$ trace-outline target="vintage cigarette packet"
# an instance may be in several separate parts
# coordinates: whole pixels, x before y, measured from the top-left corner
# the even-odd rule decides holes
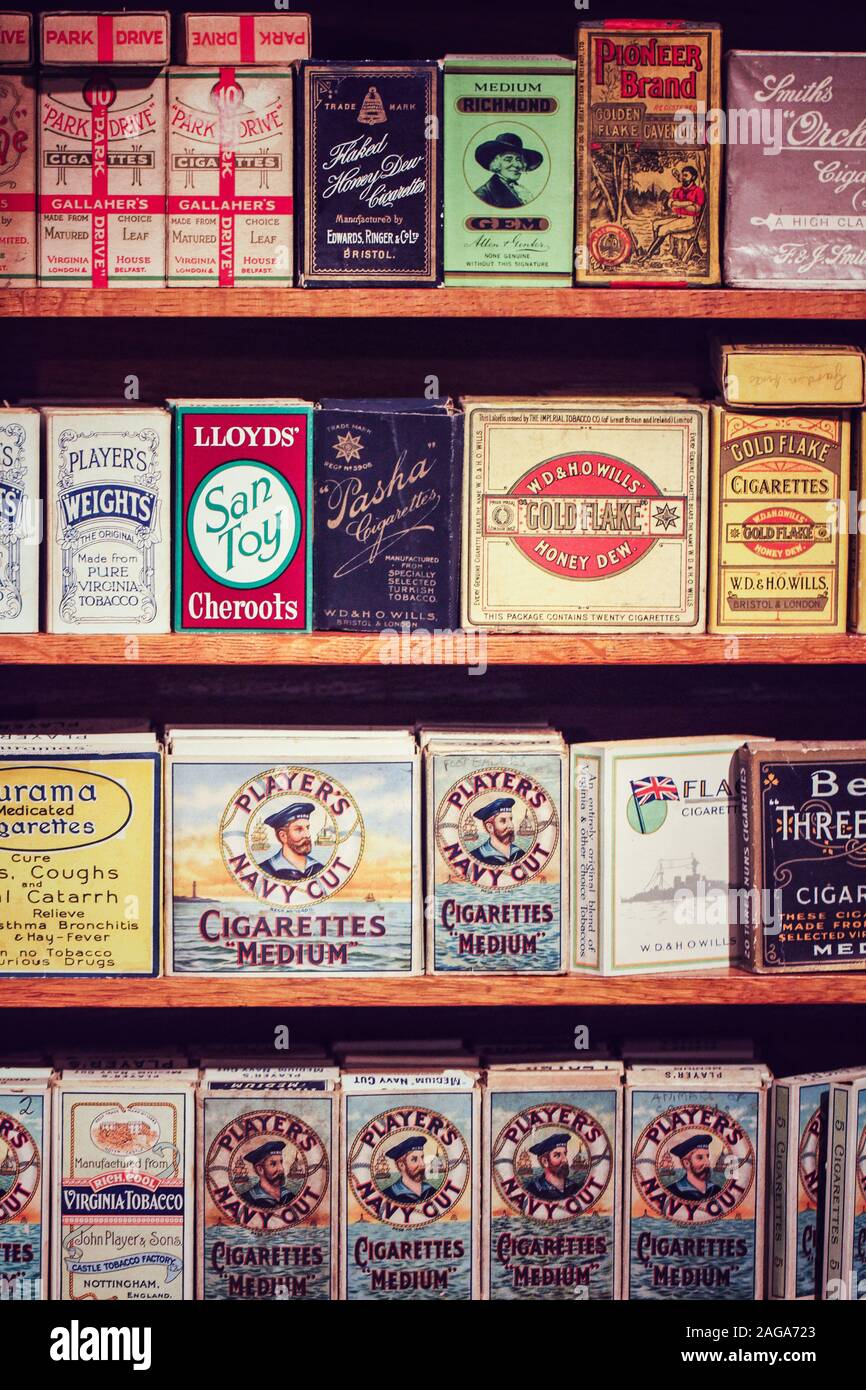
[[[459,564],[463,415],[447,399],[431,400],[323,400],[314,416],[315,579],[314,630],[407,632],[419,628],[449,631],[459,628]]]
[[[700,631],[704,625],[704,565],[708,411],[704,406],[672,400],[626,402],[525,398],[484,401],[465,399],[465,437],[463,553],[463,625],[511,631],[615,630]]]
[[[24,71],[0,72],[0,288],[28,288],[36,285],[37,249],[36,202],[36,115],[37,101],[35,80],[32,74]]]
[[[407,975],[421,971],[420,787],[417,748],[409,733],[393,730],[342,740],[342,731],[325,731],[313,739],[284,730],[258,731],[249,739],[239,730],[224,730],[218,738],[202,739],[187,731],[170,730],[167,780],[168,854],[167,904],[169,971],[176,974],[322,974]]]
[[[635,1066],[627,1068],[625,1096],[626,1170],[623,1297],[632,1300],[687,1299],[696,1301],[761,1300],[764,1295],[765,1170],[767,1149],[766,1124],[769,1072],[765,1067],[686,1063],[661,1067]]]
[[[50,632],[169,632],[170,540],[170,415],[158,408],[47,407],[43,409],[46,488],[46,630]]]
[[[732,836],[740,827],[736,754],[746,736],[713,737],[571,745],[571,757],[573,914],[572,969],[606,975],[725,967],[737,962],[740,952],[735,864],[731,851]]]
[[[866,286],[866,214],[861,193],[866,175],[866,147],[861,136],[866,112],[866,53],[735,51],[727,53],[726,205],[724,259],[725,283],[739,287],[854,288]]]
[[[523,1068],[516,1064],[491,1066],[486,1073],[483,1101],[484,1162],[483,1185],[483,1299],[611,1300],[620,1297],[622,1130],[622,1064],[601,1063]]]
[[[49,1263],[49,1181],[51,1146],[50,1121],[50,1070],[26,1076],[26,1068],[22,1068],[20,1077],[0,1073],[0,1297],[4,1301],[42,1301],[48,1297]]]
[[[323,63],[312,60],[301,63],[299,83],[299,148],[303,149],[303,169],[299,179],[302,196],[298,222],[299,284],[308,286],[369,285],[435,286],[439,279],[441,211],[439,138],[440,102],[439,71],[436,63]]]
[[[0,407],[0,632],[38,632],[39,626],[39,549],[41,524],[39,451],[40,437],[39,413],[34,409]]]
[[[852,499],[852,519],[849,523],[850,533],[855,536],[852,548],[851,584],[850,591],[851,626],[858,632],[866,632],[866,522],[863,517],[866,510],[866,411],[862,411],[856,426],[857,452],[856,468],[857,492]]]
[[[838,408],[866,404],[866,353],[851,345],[814,345],[760,344],[728,345],[718,343],[715,348],[714,359],[717,381],[728,406]]]
[[[138,11],[109,14],[91,11],[76,12],[42,12],[41,19],[40,61],[43,66],[73,65],[124,65],[160,67],[169,62],[170,18],[166,11]]]
[[[348,1073],[342,1075],[340,1297],[348,1301],[397,1300],[467,1301],[478,1297],[480,1285],[480,1232],[481,1160],[479,1075],[474,1071],[447,1067]]]
[[[578,284],[621,284],[632,282],[704,286],[719,284],[721,146],[707,135],[707,114],[721,107],[721,32],[718,24],[669,20],[610,20],[578,25],[577,102],[577,225],[576,270]]]
[[[236,404],[225,401],[179,400],[170,402],[175,412],[175,567],[174,626],[177,631],[308,631],[311,625],[312,599],[310,497],[312,461],[312,405],[299,400],[253,400]]]
[[[125,976],[158,974],[160,958],[161,850],[161,756],[154,737],[130,735],[116,744],[93,735],[79,742],[78,751],[57,746],[33,734],[0,749],[0,784],[3,812],[0,816],[0,862],[5,880],[4,905],[0,917],[0,976]]]
[[[743,908],[747,919],[743,940],[745,965],[756,973],[866,970],[866,926],[863,919],[866,900],[866,744],[844,743],[749,743],[741,750],[739,772],[742,827],[738,838]]]
[[[468,745],[458,734],[424,734],[427,873],[427,962],[429,971],[557,973],[565,969],[568,931],[568,871],[567,754],[559,735],[551,735],[546,746],[521,744],[520,734],[498,739],[492,734],[487,744]]]
[[[848,531],[843,512],[850,486],[850,424],[846,414],[749,413],[714,405],[711,480],[708,630],[717,633],[844,633],[847,615]]]
[[[28,12],[10,12],[2,11],[0,15],[0,67],[22,68],[31,66],[34,61],[34,55],[32,15]]]
[[[182,1301],[193,1298],[193,1251],[196,1072],[131,1072],[107,1071],[66,1072],[54,1091],[54,1137],[52,1297],[56,1300]]]
[[[557,56],[486,57],[451,55],[443,63],[444,155],[444,279],[446,284],[482,285],[503,284],[567,286],[573,283],[575,61]]]
[[[271,13],[188,13],[184,15],[183,35],[183,61],[187,64],[209,63],[277,66],[310,57],[311,21],[309,14],[271,10]]]
[[[291,285],[293,277],[293,144],[292,69],[288,67],[262,69],[220,61],[220,67],[170,68],[168,75],[168,169],[167,278],[170,286],[199,285],[230,286],[257,284]]]
[[[267,1300],[320,1301],[336,1298],[337,1202],[338,1198],[336,1070],[273,1069],[205,1071],[199,1096],[198,1297],[208,1300],[253,1301]]]
[[[44,69],[40,75],[39,120],[39,283],[92,288],[165,285],[166,256],[166,80],[163,72],[112,70],[69,72]]]
[[[856,1079],[833,1081],[829,1095],[825,1216],[821,1297],[826,1300],[863,1301],[866,1297],[866,1076],[859,1072]]]

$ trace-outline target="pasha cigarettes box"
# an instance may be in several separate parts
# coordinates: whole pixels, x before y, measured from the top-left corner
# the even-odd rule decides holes
[[[467,1301],[478,1297],[480,1282],[480,1101],[478,1072],[435,1068],[342,1074],[341,1171],[341,1299],[352,1301],[391,1300]]]
[[[426,795],[427,891],[427,958],[430,971],[557,973],[565,968],[567,947],[568,891],[567,757],[560,735],[551,735],[545,748],[521,743],[519,733],[471,746],[454,734],[425,734],[424,760]]]
[[[577,103],[577,280],[579,284],[660,283],[701,286],[719,284],[721,145],[707,136],[707,112],[717,112],[721,104],[721,33],[719,25],[671,20],[606,20],[578,26]]]
[[[727,56],[727,92],[726,201],[724,271],[726,284],[744,287],[853,288],[866,286],[866,223],[862,193],[866,172],[866,148],[861,138],[866,109],[866,53],[824,53],[732,51]]]
[[[167,12],[141,11],[108,14],[97,12],[46,12],[41,15],[40,59],[43,66],[74,65],[120,65],[160,67],[169,62],[169,16]]]
[[[45,70],[40,75],[39,236],[39,279],[41,284],[82,285],[95,287],[165,284],[166,136],[166,85],[164,73],[109,71],[67,73]]]
[[[708,408],[673,400],[620,403],[608,401],[513,399],[485,402],[465,399],[465,436],[463,558],[463,625],[511,631],[613,630],[700,631],[704,625],[704,565]]]
[[[299,974],[408,975],[421,971],[420,792],[417,748],[410,734],[395,729],[347,738],[343,730],[323,731],[314,736],[275,730],[224,730],[211,737],[196,737],[196,731],[170,730],[167,787],[169,970],[173,974],[293,975]]]
[[[866,403],[866,355],[855,346],[750,344],[746,345],[718,345],[715,354],[716,375],[726,403],[732,406],[781,407],[836,407],[859,406]]]
[[[827,1165],[822,1281],[822,1299],[837,1301],[866,1301],[866,1076],[860,1074],[856,1080],[834,1081],[830,1090],[828,1114]]]
[[[279,65],[310,57],[311,19],[307,13],[273,11],[269,13],[185,14],[183,31],[183,61],[187,64],[208,63],[258,65]]]
[[[39,545],[41,529],[39,451],[40,433],[39,414],[36,410],[0,407],[0,632],[37,632],[39,628]]]
[[[34,60],[32,30],[32,15],[28,12],[0,12],[0,67],[22,68],[31,66]]]
[[[3,1301],[39,1301],[48,1298],[49,1258],[49,1214],[48,1210],[50,1154],[50,1075],[36,1076],[0,1077],[0,1295]]]
[[[174,623],[177,631],[309,631],[311,624],[312,602],[310,498],[312,462],[312,405],[296,400],[250,400],[236,405],[221,401],[180,400],[171,402],[175,416],[175,568]]]
[[[479,57],[449,55],[443,61],[444,155],[444,278],[446,284],[484,284],[572,285],[573,275],[575,86],[575,62],[561,57]]]
[[[841,515],[850,487],[850,426],[847,415],[745,413],[714,405],[711,487],[708,630],[715,633],[845,632],[847,615],[848,530]]]
[[[336,1297],[337,1191],[337,1098],[331,1081],[327,1090],[315,1075],[282,1083],[294,1089],[282,1089],[277,1068],[257,1079],[240,1071],[223,1073],[213,1090],[206,1071],[198,1100],[199,1136],[198,1296],[206,1300],[247,1301],[326,1301]]]
[[[46,630],[50,632],[169,632],[170,534],[169,412],[154,408],[133,409],[48,407],[43,409],[46,470]]]
[[[622,1130],[622,1067],[620,1063],[551,1067],[492,1066],[486,1074],[483,1102],[484,1125],[483,1226],[484,1270],[482,1298],[494,1300],[610,1300],[620,1297]]]
[[[866,810],[861,803],[866,791],[866,745],[853,743],[749,743],[740,752],[739,780],[743,823],[739,838],[740,874],[747,925],[744,935],[744,959],[748,969],[760,973],[866,969],[866,931],[863,924],[863,906],[866,902]]]
[[[299,224],[299,284],[308,286],[369,285],[436,286],[440,259],[439,72],[436,63],[322,63],[310,61],[301,64],[299,106],[304,163]]]
[[[168,77],[168,283],[173,286],[196,285],[292,284],[293,274],[293,137],[291,68],[259,69],[222,62],[219,67],[171,68]]]
[[[435,400],[324,400],[316,411],[314,432],[315,560],[314,628],[318,630],[367,631],[428,629],[453,631],[459,627],[459,551],[463,416],[448,399]]]
[[[180,1301],[193,1298],[193,1247],[196,1072],[95,1072],[67,1073],[55,1090],[54,1115],[53,1239],[53,1296],[55,1300]]]
[[[571,745],[573,917],[572,969],[607,975],[726,967],[736,962],[740,954],[737,901],[730,844],[740,825],[736,754],[745,736]]]
[[[625,1096],[626,1170],[623,1297],[634,1300],[751,1301],[764,1297],[764,1236],[767,1093],[771,1074],[762,1066],[725,1066],[703,1063],[662,1067],[636,1066],[627,1068]]]
[[[28,288],[36,285],[37,243],[36,212],[36,90],[34,78],[26,72],[0,72],[0,288]]]
[[[79,753],[53,745],[32,734],[1,750],[0,779],[4,810],[0,820],[0,860],[5,884],[3,909],[0,913],[0,976],[55,976],[156,975],[159,971],[161,880],[161,759],[154,736],[127,736],[125,750],[93,734],[83,741]]]

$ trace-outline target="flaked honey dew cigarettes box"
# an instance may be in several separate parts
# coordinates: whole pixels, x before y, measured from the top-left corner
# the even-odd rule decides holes
[[[850,485],[850,426],[847,415],[745,412],[713,406],[708,631],[719,633],[842,633],[846,631],[848,528],[844,512]]]
[[[3,1301],[39,1301],[48,1297],[49,1245],[50,1093],[47,1082],[35,1076],[31,1079],[0,1078],[0,1288]]]
[[[171,68],[168,78],[168,284],[173,285],[242,285],[262,282],[291,285],[293,277],[293,144],[292,73],[290,67],[261,69],[221,61],[220,67]]]
[[[0,245],[0,288],[28,288],[36,285],[37,247],[36,202],[36,115],[37,101],[35,79],[29,72],[0,72]]]
[[[183,41],[183,61],[190,65],[217,61],[221,64],[280,65],[310,56],[310,15],[303,13],[273,11],[269,13],[190,14],[184,16]]]
[[[108,64],[159,67],[169,62],[169,16],[167,12],[140,11],[111,14],[84,11],[80,12],[48,12],[41,15],[40,59],[43,66]]]
[[[34,62],[32,15],[27,12],[0,12],[0,67],[26,68]]]
[[[0,555],[0,632],[37,632],[39,628],[39,557],[40,525],[39,414],[36,410],[0,408]]]

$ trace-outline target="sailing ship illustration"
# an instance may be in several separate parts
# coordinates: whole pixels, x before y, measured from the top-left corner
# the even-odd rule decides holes
[[[643,890],[629,897],[624,897],[620,900],[628,903],[662,901],[673,901],[678,893],[686,891],[699,895],[715,890],[727,891],[729,886],[727,880],[709,879],[702,873],[696,855],[686,857],[659,859]]]

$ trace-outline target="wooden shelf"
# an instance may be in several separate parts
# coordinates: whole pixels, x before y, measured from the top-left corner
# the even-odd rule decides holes
[[[0,291],[0,317],[31,318],[281,318],[587,318],[591,319],[640,318],[862,320],[866,311],[866,292],[854,290],[838,291],[632,288],[590,289],[451,288],[434,290],[364,289],[312,290],[270,288],[96,289],[43,287]]]

